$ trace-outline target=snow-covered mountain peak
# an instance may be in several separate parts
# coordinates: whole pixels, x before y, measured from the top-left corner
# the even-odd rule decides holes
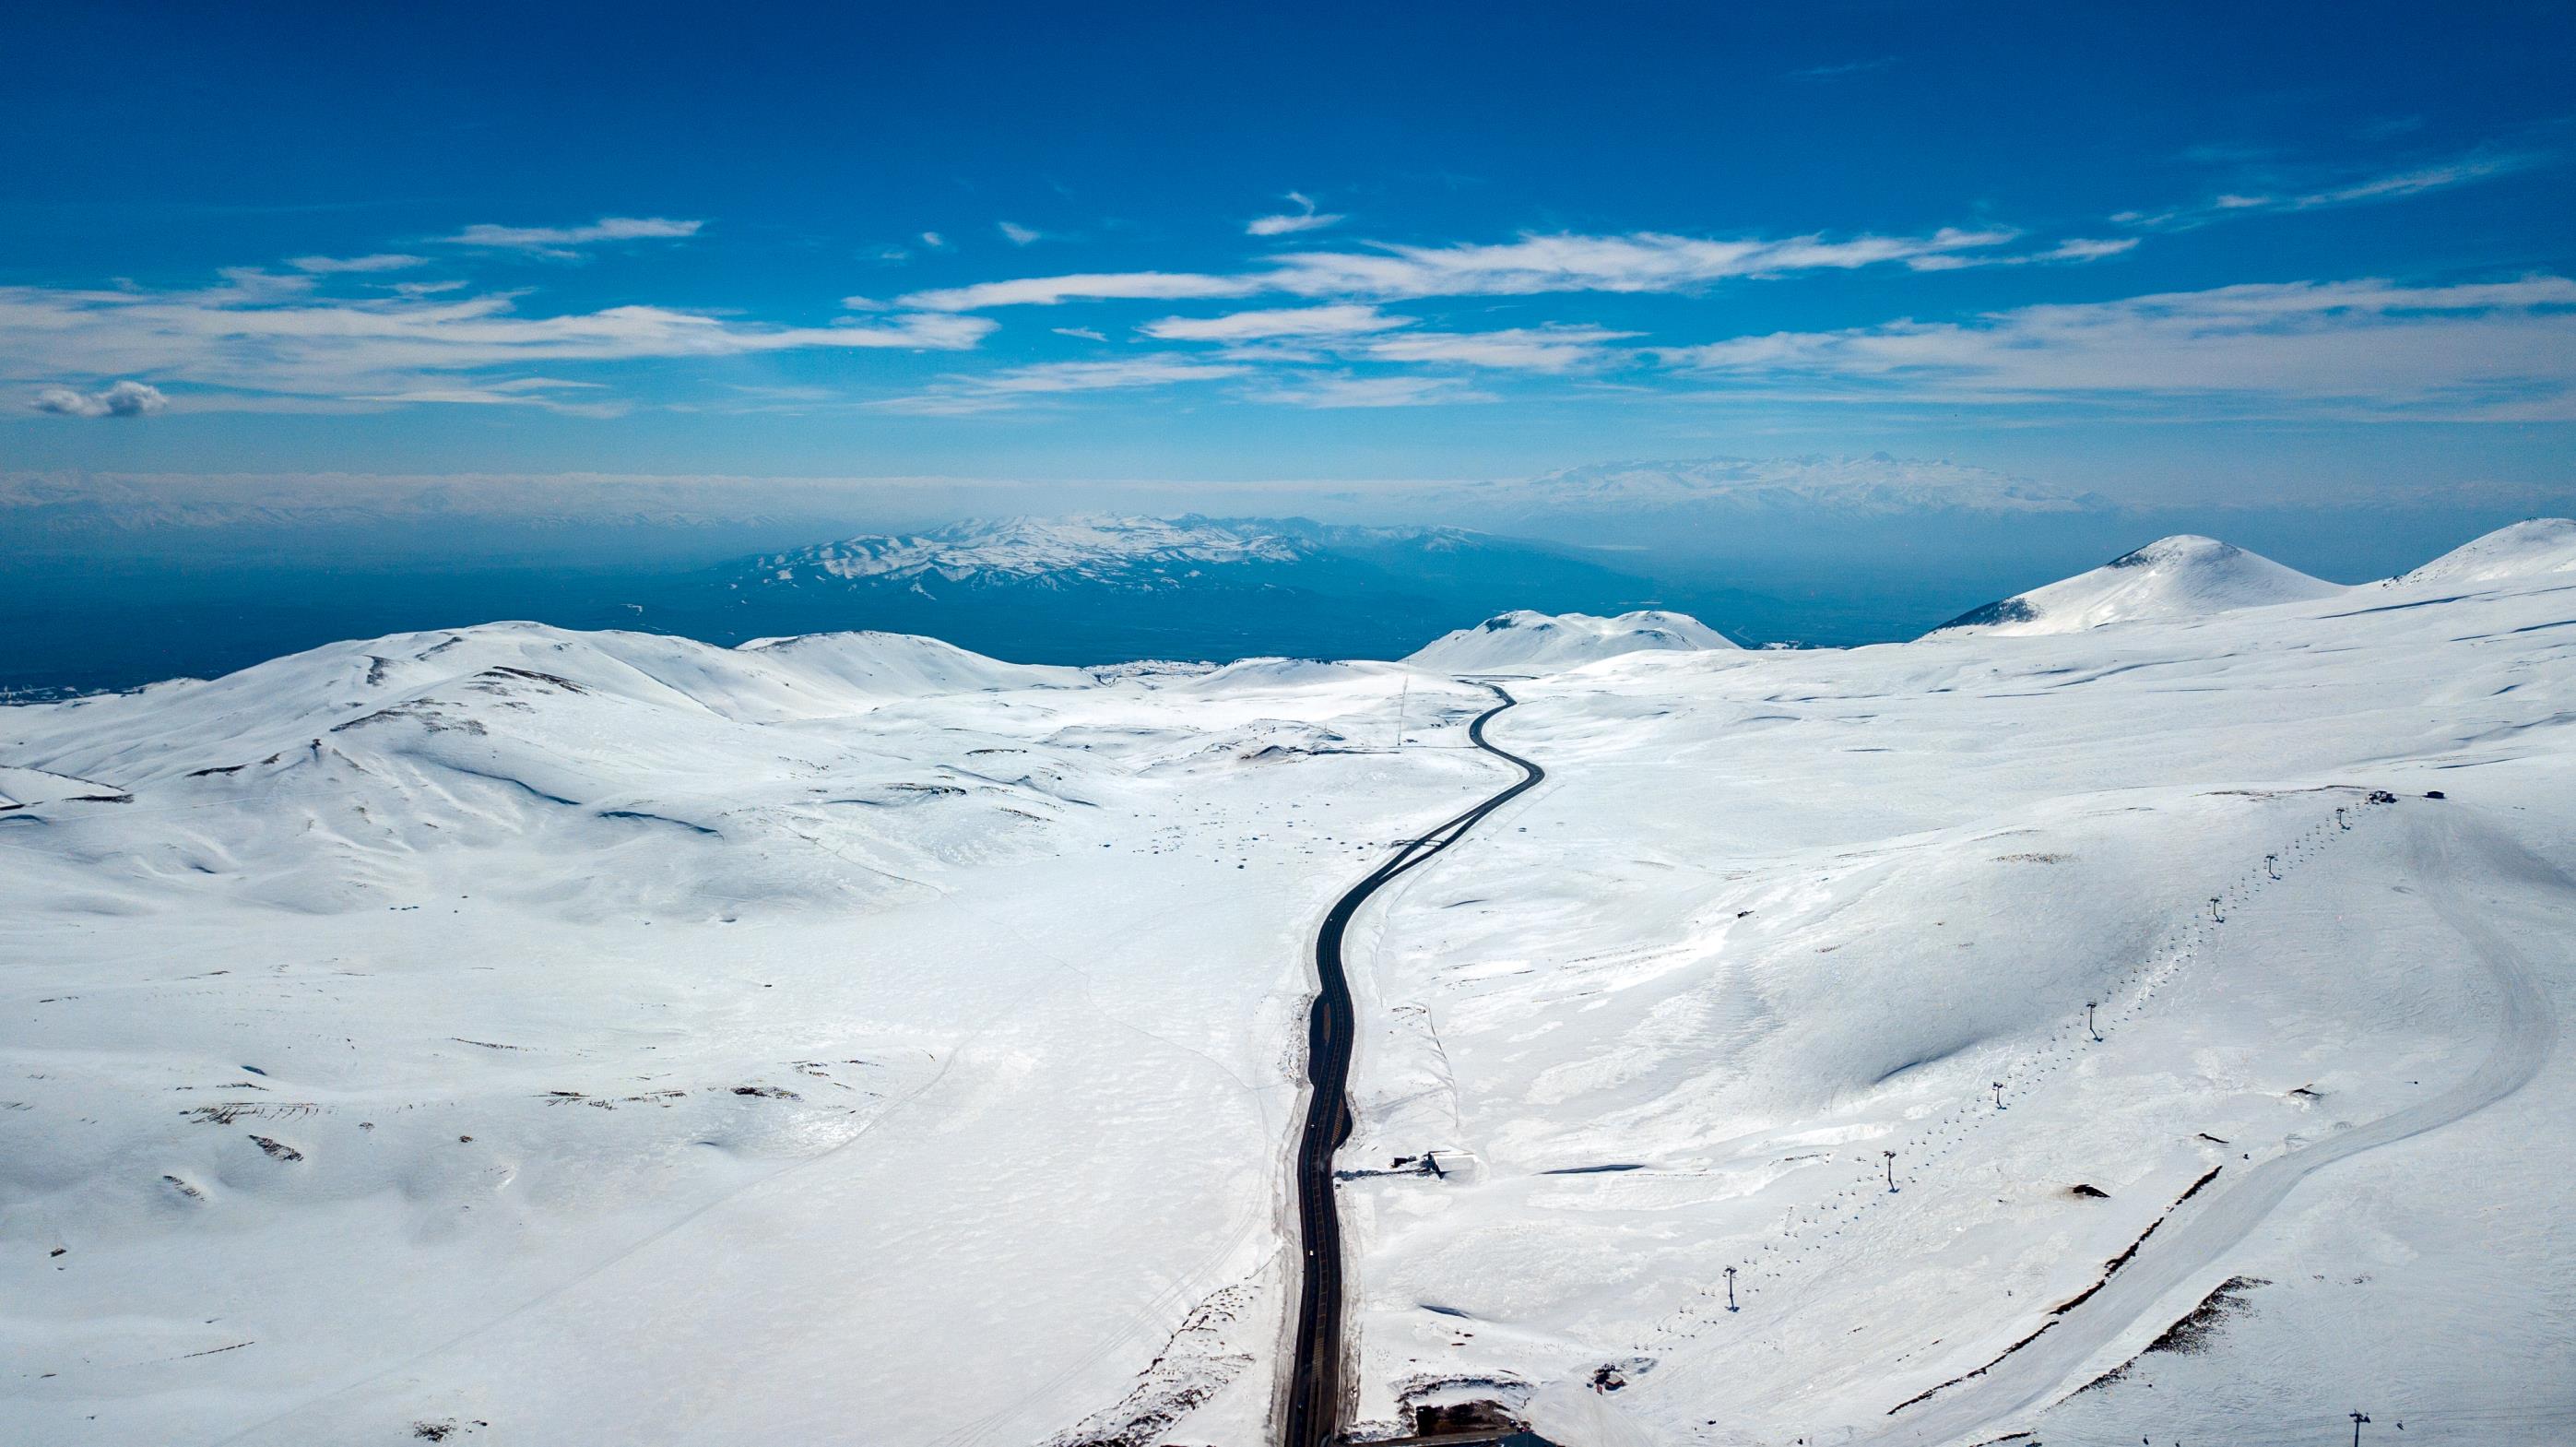
[[[2493,583],[2576,571],[2576,520],[2561,518],[2533,518],[2496,529],[2390,581],[2397,584],[2436,583],[2456,585]]]
[[[1488,619],[1474,627],[1450,632],[1404,660],[1421,667],[1452,672],[1555,672],[1623,654],[1646,651],[1732,650],[1739,646],[1691,616],[1666,610],[1639,610],[1611,617],[1574,613],[1552,615],[1517,609]]]
[[[2115,568],[2211,566],[2226,564],[2231,560],[2246,555],[2243,550],[2215,538],[2196,534],[2176,534],[2159,539],[2111,561],[2106,567]]]
[[[2316,600],[2343,591],[2342,586],[2318,579],[2217,539],[2189,534],[2161,538],[2091,571],[1971,610],[1934,632],[2024,635],[2072,633],[2111,624],[2147,621],[2180,622],[2243,608]]]

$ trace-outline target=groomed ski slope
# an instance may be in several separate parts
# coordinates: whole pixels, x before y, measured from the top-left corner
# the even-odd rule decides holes
[[[1315,922],[1406,840],[1509,781],[1462,736],[1485,690],[1422,666],[1254,661],[1221,668],[1020,669],[920,640],[842,634],[738,649],[504,624],[334,646],[212,682],[0,714],[0,905],[13,925],[0,1007],[0,1436],[50,1442],[1262,1443],[1271,1435],[1293,1301],[1290,1181]],[[2576,1432],[2576,1223],[2556,1174],[2576,1124],[2567,1057],[2576,820],[2576,544],[2530,525],[2393,583],[2040,637],[1950,636],[1847,652],[1642,651],[1592,661],[1480,659],[1521,701],[1491,732],[1548,778],[1362,908],[1350,926],[1355,1134],[1341,1155],[1354,1428],[1390,1436],[1415,1405],[1500,1400],[1561,1443],[2301,1441],[2339,1440],[2356,1408],[2422,1442],[2554,1442]]]

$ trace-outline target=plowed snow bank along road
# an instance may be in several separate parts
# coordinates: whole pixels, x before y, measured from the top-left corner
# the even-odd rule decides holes
[[[2058,1324],[1984,1373],[1902,1413],[1897,1422],[1868,1441],[1892,1447],[1989,1438],[2081,1385],[2072,1375],[2142,1319],[2164,1295],[2216,1265],[2310,1175],[2347,1158],[2445,1126],[2505,1098],[2531,1080],[2555,1048],[2559,1025],[2526,960],[2457,893],[2452,856],[2461,852],[2485,854],[2474,874],[2545,879],[2573,891],[2576,883],[2508,841],[2454,821],[2418,823],[2410,862],[2431,906],[2463,940],[2498,990],[2500,1019],[2497,1045],[2468,1079],[2430,1099],[2263,1162],[2231,1182],[2222,1178],[2154,1236],[2137,1258]]]
[[[1543,781],[1546,771],[1534,763],[1499,748],[1485,738],[1486,723],[1517,703],[1505,689],[1489,686],[1501,702],[1472,721],[1467,734],[1473,745],[1522,769],[1522,779],[1411,842],[1335,902],[1319,929],[1314,952],[1320,988],[1310,1018],[1309,1052],[1311,1092],[1295,1165],[1300,1233],[1304,1245],[1293,1365],[1284,1437],[1287,1447],[1321,1447],[1335,1439],[1342,1393],[1343,1340],[1342,1251],[1333,1177],[1333,1156],[1351,1130],[1346,1089],[1356,1020],[1343,962],[1343,938],[1356,911],[1380,888],[1439,854],[1496,809]]]

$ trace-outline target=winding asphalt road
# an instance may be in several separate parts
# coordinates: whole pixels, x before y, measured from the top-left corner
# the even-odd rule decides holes
[[[1357,911],[1375,892],[1453,844],[1489,814],[1544,780],[1542,767],[1496,746],[1485,738],[1486,723],[1517,703],[1503,688],[1487,685],[1501,702],[1473,720],[1467,734],[1473,745],[1520,768],[1523,778],[1413,841],[1339,898],[1321,924],[1314,949],[1320,988],[1309,1019],[1309,1072],[1312,1087],[1295,1165],[1299,1222],[1303,1248],[1298,1315],[1284,1433],[1285,1447],[1327,1447],[1337,1441],[1344,1365],[1342,1251],[1333,1172],[1334,1154],[1350,1133],[1347,1082],[1355,1029],[1354,1009],[1342,958],[1346,931]]]
[[[1932,1447],[2022,1426],[2074,1384],[2073,1374],[2148,1313],[2167,1293],[2216,1266],[2308,1176],[2341,1160],[2448,1125],[2513,1093],[2533,1078],[2555,1048],[2559,1023],[2530,963],[2453,890],[2455,851],[2483,853],[2473,872],[2541,880],[2576,891],[2554,868],[2498,836],[2478,836],[2447,820],[2416,836],[2409,863],[2427,902],[2464,941],[2499,993],[2499,1035],[2489,1054],[2467,1079],[2429,1099],[2267,1160],[2203,1196],[2086,1303],[1979,1379],[1945,1392],[1864,1440],[1887,1447]]]

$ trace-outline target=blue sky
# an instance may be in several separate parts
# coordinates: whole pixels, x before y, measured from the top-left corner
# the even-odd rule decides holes
[[[1948,457],[2134,499],[2387,500],[2459,490],[2576,492],[2576,93],[2565,80],[2576,24],[2563,5],[2135,8],[1874,3],[1773,6],[830,7],[802,15],[616,7],[54,7],[13,21],[13,157],[0,182],[0,471],[924,475],[988,478],[1340,479],[1508,476],[1613,458],[1826,452]]]

